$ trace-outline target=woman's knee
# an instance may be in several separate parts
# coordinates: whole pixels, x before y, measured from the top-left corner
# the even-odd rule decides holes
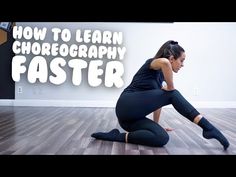
[[[177,90],[176,89],[171,91],[170,90],[170,95],[169,95],[171,99],[175,98],[173,99],[177,98],[178,99],[183,97],[181,93]]]
[[[173,95],[181,95],[181,93],[176,89],[171,91]]]
[[[170,98],[177,97],[182,94],[176,89],[169,91],[165,91],[165,92]]]

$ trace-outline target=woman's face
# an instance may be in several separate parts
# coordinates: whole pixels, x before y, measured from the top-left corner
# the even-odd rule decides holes
[[[175,60],[173,56],[169,57],[171,58],[169,59],[172,67],[173,72],[177,73],[180,69],[181,68],[184,66],[184,62],[185,58],[186,57],[185,52],[182,52],[181,56],[176,59]]]

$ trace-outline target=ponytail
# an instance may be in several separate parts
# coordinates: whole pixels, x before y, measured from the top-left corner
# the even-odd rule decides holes
[[[156,54],[154,58],[165,58],[169,59],[170,56],[173,55],[175,59],[176,59],[181,56],[181,53],[184,52],[185,52],[183,48],[179,45],[177,41],[170,40],[166,42],[160,47],[160,48]]]

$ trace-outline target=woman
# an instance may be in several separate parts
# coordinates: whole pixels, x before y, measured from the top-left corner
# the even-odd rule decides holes
[[[173,72],[177,73],[183,65],[185,58],[185,51],[176,41],[170,40],[161,46],[155,57],[147,60],[134,76],[132,81],[128,87],[124,89],[117,102],[116,107],[116,113],[120,126],[128,133],[120,133],[118,129],[114,129],[109,132],[103,132],[93,133],[91,136],[98,139],[123,142],[158,147],[162,147],[168,142],[169,136],[164,128],[161,127],[158,123],[162,107],[171,104],[182,115],[199,126],[203,129],[203,137],[207,139],[215,138],[217,140],[222,144],[225,150],[229,147],[229,143],[222,133],[205,118],[183,97],[179,91],[175,89],[173,81]],[[153,112],[154,118],[154,122],[145,116]],[[166,81],[166,86],[162,86],[163,81]]]

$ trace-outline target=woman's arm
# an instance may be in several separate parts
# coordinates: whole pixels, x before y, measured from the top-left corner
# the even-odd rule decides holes
[[[153,112],[153,120],[157,123],[159,123],[161,111],[162,108],[160,108],[156,110]],[[163,128],[167,131],[171,131],[174,129],[170,128]]]
[[[161,108],[157,109],[157,110],[153,112],[153,120],[157,123],[159,123],[160,116],[161,112]]]
[[[169,90],[168,91],[176,89],[174,88],[173,77],[173,73],[171,65],[168,59],[164,58],[158,58],[160,59],[155,59],[151,62],[150,67],[152,69],[156,70],[161,69],[163,73],[165,81],[166,81],[167,86],[165,90]]]

